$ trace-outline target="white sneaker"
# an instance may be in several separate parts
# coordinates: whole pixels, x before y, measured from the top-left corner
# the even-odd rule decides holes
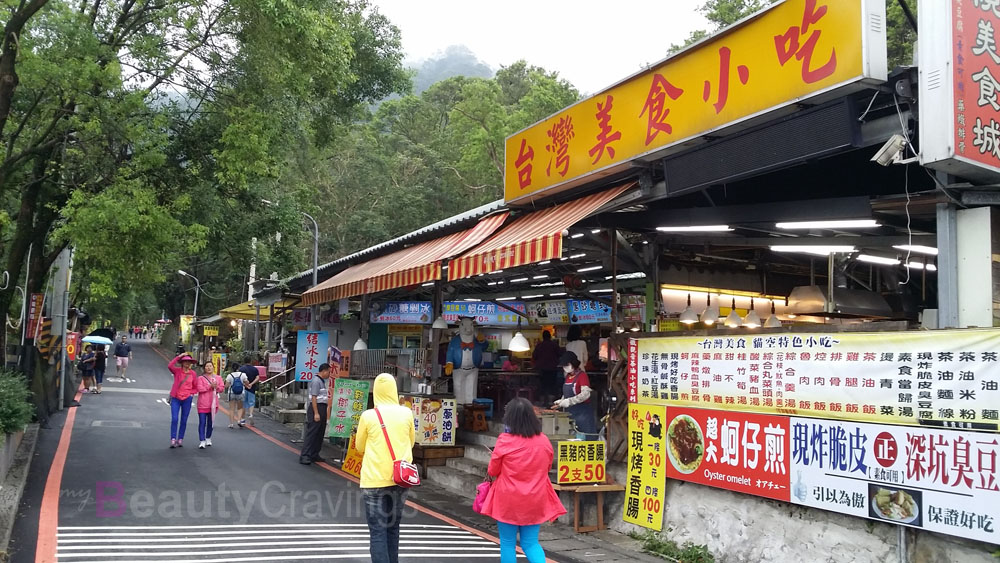
[[[205,442],[205,445],[209,447],[213,446],[212,445],[212,441],[209,437]]]
[[[205,449],[206,447],[206,441],[200,441],[199,444],[198,448],[201,449]]]

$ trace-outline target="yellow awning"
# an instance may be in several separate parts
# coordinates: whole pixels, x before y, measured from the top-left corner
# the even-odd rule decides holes
[[[255,320],[257,317],[256,302],[252,300],[220,310],[219,313],[223,318],[247,320]],[[293,308],[299,303],[299,299],[284,299],[273,304],[276,311]],[[260,309],[259,320],[264,321],[269,320],[271,305],[264,306],[262,305]]]

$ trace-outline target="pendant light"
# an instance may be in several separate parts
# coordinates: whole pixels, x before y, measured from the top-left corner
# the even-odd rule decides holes
[[[439,329],[443,330],[448,328],[448,324],[443,318],[443,316],[439,316],[432,324],[432,329]]]
[[[751,297],[750,311],[748,313],[743,322],[744,326],[751,329],[758,328],[760,327],[762,323],[760,318],[758,314],[755,310],[755,306],[753,297]]]
[[[725,321],[725,326],[729,328],[738,328],[742,325],[743,321],[739,314],[737,313],[736,308],[735,301],[735,297],[733,297],[732,302],[731,312],[727,317]]]
[[[716,323],[720,316],[719,308],[717,304],[713,306],[711,302],[711,295],[707,293],[707,305],[705,310],[701,315],[701,322],[707,326],[711,326]]]
[[[771,314],[766,320],[764,324],[764,328],[780,328],[782,325],[781,321],[776,315],[774,302],[772,299],[771,304]]]
[[[521,332],[521,319],[519,315],[518,320],[518,325],[517,330],[508,347],[511,352],[527,352],[530,348],[530,344]]]
[[[354,351],[363,351],[368,349],[367,345],[363,338],[359,338],[354,345],[353,348]]]
[[[680,315],[679,322],[686,325],[691,325],[697,323],[699,319],[697,313],[695,313],[691,306],[691,297],[690,292],[687,296],[687,306]]]

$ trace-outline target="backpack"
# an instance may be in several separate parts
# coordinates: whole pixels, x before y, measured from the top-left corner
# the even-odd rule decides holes
[[[242,380],[243,373],[239,372],[235,372],[230,375],[234,378],[231,386],[230,393],[234,395],[241,395],[244,391],[244,386]]]

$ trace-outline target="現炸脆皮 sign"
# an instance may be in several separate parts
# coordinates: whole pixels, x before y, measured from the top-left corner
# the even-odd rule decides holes
[[[373,310],[370,317],[373,324],[426,324],[432,322],[432,306],[431,302],[422,302],[391,302],[383,303],[379,312],[377,313]]]
[[[339,377],[334,380],[333,392],[330,398],[332,402],[330,419],[328,425],[328,437],[349,437],[356,428],[361,415],[367,408],[372,381],[368,380],[355,380]]]
[[[629,340],[629,400],[634,402],[899,424],[960,427],[997,432],[1000,419],[1000,330],[988,329],[863,333],[817,333],[728,336],[670,337]]]
[[[505,301],[502,308],[497,303],[478,301],[460,301],[456,302],[444,302],[442,316],[448,323],[456,323],[463,317],[472,317],[478,325],[505,326],[516,326],[521,315],[527,315],[526,303],[514,301]],[[519,311],[520,315],[511,310]]]
[[[505,144],[504,196],[507,202],[532,198],[541,192],[552,192],[573,185],[575,180],[592,173],[610,172],[636,158],[652,155],[682,141],[724,128],[765,113],[834,90],[858,87],[859,83],[881,83],[886,79],[885,6],[884,0],[787,0],[701,43],[508,137]]]
[[[664,511],[666,507],[666,476],[667,452],[663,422],[666,418],[666,409],[663,405],[628,404],[628,435],[627,480],[625,492],[624,521],[658,531],[662,529]]]
[[[564,485],[595,483],[604,482],[606,475],[605,443],[601,441],[559,441],[557,445],[557,479],[559,484]]]
[[[329,339],[329,334],[325,331],[298,331],[295,376],[295,381],[309,381],[319,373],[320,366],[326,362]]]

